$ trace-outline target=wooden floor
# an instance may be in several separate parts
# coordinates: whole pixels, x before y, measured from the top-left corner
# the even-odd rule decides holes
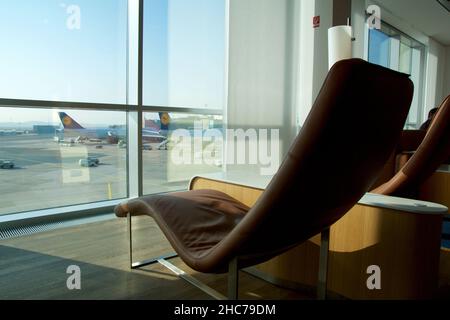
[[[157,264],[145,267],[138,270],[130,270],[128,266],[128,245],[125,219],[114,219],[106,221],[93,223],[0,241],[0,300],[9,299],[211,299],[208,295],[179,278],[163,267]],[[173,251],[151,218],[145,216],[133,218],[133,239],[136,259],[144,259]],[[309,294],[279,288],[242,272],[240,272],[240,299],[312,299]],[[180,258],[170,260],[177,266],[222,293],[226,295],[226,275],[210,275],[197,273],[185,265]],[[81,290],[67,290],[66,283],[68,276],[66,270],[69,265],[78,265],[81,269]]]

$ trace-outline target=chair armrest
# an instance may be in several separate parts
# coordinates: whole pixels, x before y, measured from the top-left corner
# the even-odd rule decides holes
[[[383,195],[370,193],[366,193],[358,202],[358,204],[395,210],[412,213],[421,214],[431,214],[448,215],[448,208],[443,205],[431,202],[397,197]]]
[[[417,149],[423,140],[426,134],[426,130],[403,130],[401,136],[399,144],[397,148],[397,152],[399,153],[418,150]]]

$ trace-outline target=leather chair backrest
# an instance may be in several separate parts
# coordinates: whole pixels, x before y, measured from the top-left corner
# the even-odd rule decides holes
[[[445,162],[450,156],[450,95],[441,104],[431,123],[423,140],[414,154],[399,171],[394,177],[384,184],[374,190],[373,192],[388,195],[393,195],[407,197],[417,197],[418,190],[425,180],[433,174],[441,164]]]
[[[263,251],[277,254],[308,239],[339,219],[367,192],[398,142],[413,97],[413,84],[407,75],[358,59],[351,59],[338,62],[331,69],[305,123],[276,174],[260,198],[243,219],[218,246],[223,252],[238,251],[241,255]]]

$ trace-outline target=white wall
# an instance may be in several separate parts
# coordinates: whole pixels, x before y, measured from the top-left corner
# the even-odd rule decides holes
[[[299,62],[299,82],[297,99],[298,103],[298,125],[302,126],[311,109],[312,106],[319,92],[328,72],[328,29],[332,26],[333,16],[333,0],[302,0],[300,14],[300,38],[301,40]],[[311,19],[315,16],[320,16],[320,27],[313,28]]]
[[[314,41],[315,33],[312,27],[312,18],[315,14],[315,1],[307,0],[305,1],[300,1],[300,36],[301,44],[299,48],[298,80],[297,101],[298,108],[297,121],[297,125],[301,126],[304,122],[313,104],[313,91],[314,83],[313,85],[314,63]]]
[[[314,29],[314,60],[313,64],[314,68],[313,85],[313,102],[317,96],[328,73],[328,29],[332,27],[333,17],[333,0],[317,0],[315,3],[315,15],[320,15],[321,19],[321,23],[320,28]]]
[[[365,15],[366,5],[364,0],[352,0],[352,14],[351,21],[353,33],[355,39],[352,44],[353,57],[355,58],[366,59],[365,44],[365,26],[366,20]]]

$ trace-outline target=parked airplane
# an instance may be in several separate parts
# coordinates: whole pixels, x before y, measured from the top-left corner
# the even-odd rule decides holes
[[[82,126],[65,112],[59,112],[59,116],[64,129],[63,128],[64,136],[64,140],[76,138],[74,141],[81,142],[87,141],[92,142],[101,142],[106,140],[110,143],[117,143],[121,140],[126,141],[126,126],[116,126],[92,128],[86,128]],[[169,127],[170,117],[168,113],[161,112],[159,115],[161,124],[160,126],[160,130],[156,130],[145,128],[142,129],[142,133],[143,143],[161,143],[167,140],[167,135]]]

